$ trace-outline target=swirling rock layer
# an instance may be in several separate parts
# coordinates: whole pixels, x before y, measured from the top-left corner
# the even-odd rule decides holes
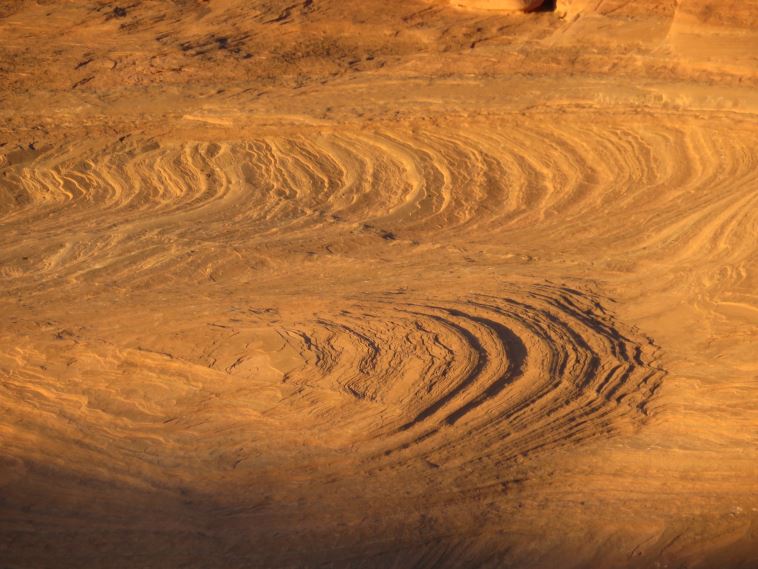
[[[748,6],[727,2],[548,2],[536,13],[529,2],[156,1],[47,3],[18,0],[0,8],[0,210],[0,557],[3,567],[753,567],[758,507],[755,438],[756,240],[758,224],[755,31]]]

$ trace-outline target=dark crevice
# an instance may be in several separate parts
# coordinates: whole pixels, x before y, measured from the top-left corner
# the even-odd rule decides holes
[[[554,12],[556,9],[557,0],[544,0],[541,6],[534,10],[534,12]]]

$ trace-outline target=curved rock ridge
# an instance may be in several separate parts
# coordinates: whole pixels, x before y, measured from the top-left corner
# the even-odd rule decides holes
[[[434,457],[436,464],[452,458],[493,456],[502,462],[611,433],[644,417],[647,403],[660,384],[663,373],[654,363],[656,349],[649,339],[618,324],[594,297],[572,289],[546,284],[506,286],[498,296],[479,295],[454,301],[415,299],[410,294],[396,293],[350,303],[334,315],[319,314],[314,321],[286,328],[282,334],[307,364],[286,374],[284,382],[301,387],[303,401],[293,405],[309,415],[325,439],[338,439],[343,431],[362,433],[366,439],[350,440],[350,446],[370,446],[386,456]],[[330,403],[311,407],[314,391],[327,390],[342,395]]]
[[[673,258],[704,260],[725,253],[737,261],[750,251],[745,237],[755,205],[756,159],[750,127],[736,120],[718,122],[676,118],[639,119],[637,125],[593,125],[567,118],[556,122],[505,119],[485,125],[453,122],[447,127],[330,133],[308,128],[298,136],[265,135],[245,142],[173,143],[139,142],[117,143],[87,152],[68,147],[8,152],[1,168],[5,188],[0,205],[0,219],[4,225],[2,273],[23,289],[62,279],[80,279],[94,271],[101,279],[123,282],[159,271],[179,275],[193,265],[207,275],[248,258],[251,264],[276,266],[267,250],[317,240],[338,258],[348,253],[344,238],[360,244],[379,237],[403,253],[426,243],[458,248],[464,236],[471,242],[483,242],[482,236],[505,238],[529,255],[540,251],[557,234],[572,231],[567,247],[574,252],[593,248],[598,239],[605,239],[604,255],[610,260],[635,251],[639,259],[664,251]],[[31,257],[23,253],[30,242],[37,242],[38,252]],[[64,228],[57,219],[65,213],[68,221]],[[666,215],[654,215],[653,208],[666,209]],[[608,228],[606,219],[618,220]]]

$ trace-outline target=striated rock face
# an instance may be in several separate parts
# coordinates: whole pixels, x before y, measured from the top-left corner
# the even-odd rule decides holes
[[[281,0],[0,1],[0,568],[340,568],[754,568],[758,521],[756,344],[758,337],[758,78],[754,2],[563,0],[554,11],[521,12],[529,2]]]

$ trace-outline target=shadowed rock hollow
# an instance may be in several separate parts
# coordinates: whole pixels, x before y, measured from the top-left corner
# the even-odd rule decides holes
[[[473,9],[497,11],[519,11],[528,12],[536,10],[544,3],[543,0],[450,0],[451,4],[456,7]]]

